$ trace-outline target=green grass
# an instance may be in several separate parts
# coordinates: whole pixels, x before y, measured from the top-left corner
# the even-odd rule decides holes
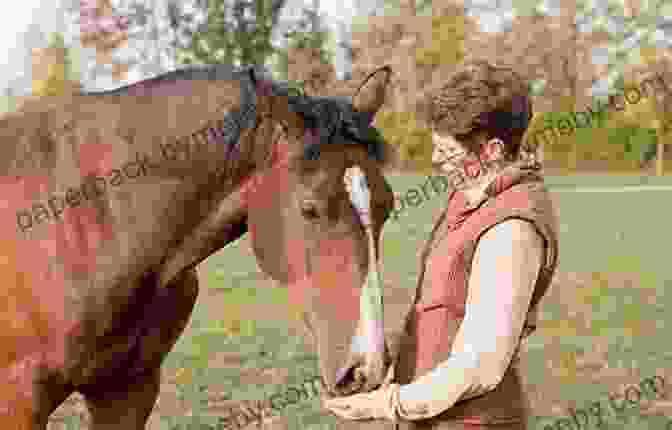
[[[672,305],[672,298],[665,299],[664,288],[672,278],[672,268],[669,262],[667,246],[672,242],[672,234],[666,226],[672,209],[672,200],[665,190],[633,193],[557,193],[560,225],[560,255],[559,270],[578,272],[638,272],[640,276],[640,287],[654,289],[657,297],[656,306],[641,303],[625,288],[611,289],[603,288],[592,297],[595,312],[592,316],[594,331],[590,337],[568,337],[562,339],[562,351],[591,349],[596,339],[607,339],[609,347],[608,362],[610,367],[618,367],[625,363],[637,367],[644,376],[654,375],[656,370],[668,367],[669,357],[661,348],[660,341],[666,327],[672,327],[672,318],[666,310]],[[383,257],[386,266],[403,270],[409,288],[413,288],[417,269],[417,259],[412,255],[427,237],[433,221],[446,198],[436,197],[414,208],[404,211],[397,222],[389,221],[385,228]],[[653,178],[629,177],[577,176],[571,177],[550,177],[547,181],[550,190],[569,187],[613,187],[643,183],[662,185],[672,185],[671,177]],[[560,395],[565,401],[575,401],[579,404],[605,398],[615,387],[582,383],[561,386]],[[545,364],[544,347],[551,341],[534,334],[528,342],[529,368],[525,370],[533,384],[544,384]],[[660,332],[636,339],[625,339],[621,336],[626,319],[656,319]],[[665,428],[656,422],[660,417],[639,417],[634,411],[627,425],[609,417],[609,428],[620,428],[624,425],[629,429]],[[422,176],[408,177],[399,176],[389,178],[396,193],[402,194],[406,189],[417,187],[425,181]],[[530,421],[530,429],[541,429],[552,422],[553,417],[533,417]],[[542,319],[555,319],[552,308],[542,310]]]
[[[663,176],[659,177],[647,175],[574,175],[572,176],[548,176],[545,180],[550,189],[565,187],[593,187],[616,186],[655,185],[672,185],[672,176]]]
[[[663,293],[665,281],[672,280],[672,266],[668,262],[666,245],[671,242],[667,221],[672,209],[668,193],[658,191],[635,193],[559,193],[560,235],[561,247],[560,270],[583,272],[638,272],[642,274],[642,287],[654,289],[659,299],[655,307],[634,301],[627,289],[596,289],[589,298],[594,308],[595,336],[609,341],[608,363],[611,368],[634,362],[644,376],[650,376],[670,362],[656,333],[625,342],[620,333],[625,320],[645,316],[658,320],[660,331],[672,326],[672,317],[666,310],[672,306],[672,295],[668,300]],[[289,368],[291,381],[299,381],[317,373],[316,356],[306,350],[300,338],[288,342],[287,327],[283,322],[250,321],[238,337],[229,336],[218,324],[219,316],[207,315],[205,304],[199,301],[186,335],[182,337],[167,360],[166,367],[189,367],[196,371],[192,383],[182,387],[182,393],[194,406],[194,416],[204,413],[202,388],[213,383],[227,386],[232,399],[261,399],[283,388],[278,386],[253,386],[241,384],[238,371],[213,371],[207,368],[207,358],[217,350],[242,353],[245,368]],[[384,229],[383,260],[386,271],[395,270],[399,273],[384,275],[414,289],[418,270],[417,251],[426,239],[439,210],[445,203],[445,193],[407,210],[396,220],[389,220]],[[239,242],[208,258],[200,268],[208,288],[226,289],[226,300],[238,303],[261,301],[287,302],[286,292],[281,289],[255,290],[257,266],[253,256]],[[315,399],[287,410],[291,429],[333,428],[334,418],[321,415],[319,401]],[[581,403],[605,399],[616,387],[576,382],[562,386],[560,395],[565,400]],[[552,177],[547,180],[551,189],[564,186],[611,186],[634,185],[642,178],[622,177]],[[528,342],[529,366],[526,370],[533,384],[544,385],[544,347],[550,340],[534,334]],[[639,417],[632,412],[632,422],[609,418],[609,428],[663,429],[664,425],[656,422],[660,417]],[[424,182],[424,177],[419,175],[389,176],[394,191],[399,194]],[[595,337],[568,337],[562,339],[562,350],[578,351],[592,348]],[[552,417],[532,417],[530,429],[540,429],[554,421]],[[556,306],[550,306],[543,311],[542,319],[558,318]],[[647,183],[672,184],[672,177],[647,179]],[[167,421],[162,428],[173,429]]]
[[[654,335],[624,343],[619,330],[625,317],[636,318],[644,312],[655,313],[663,325],[665,321],[672,325],[672,320],[664,310],[663,280],[672,279],[672,269],[667,262],[666,246],[672,238],[665,226],[672,207],[666,192],[657,191],[636,193],[564,193],[559,195],[560,234],[561,248],[560,270],[581,272],[636,271],[642,274],[644,285],[659,292],[661,302],[655,310],[640,303],[632,303],[631,295],[624,289],[602,291],[594,297],[596,336],[609,338],[609,366],[616,366],[624,362],[637,362],[643,375],[650,375],[667,362]],[[393,268],[399,272],[392,277],[404,283],[409,288],[414,288],[418,270],[416,253],[429,234],[433,221],[445,203],[445,198],[435,196],[414,208],[407,208],[397,220],[389,220],[384,231],[383,260],[387,269]],[[248,271],[256,270],[252,255],[243,255],[237,246],[232,246],[211,257],[207,263],[208,285],[213,288],[235,286],[240,293],[231,293],[231,299],[248,300],[272,295],[272,300],[286,300],[281,290],[260,290],[257,295],[249,294]],[[643,184],[672,184],[672,178],[612,177],[585,176],[581,177],[550,177],[547,181],[551,190],[558,187],[577,186],[617,186]],[[614,387],[580,384],[563,386],[561,396],[568,400],[587,401],[602,398]],[[527,370],[533,383],[544,384],[544,359],[543,350],[546,340],[534,335],[530,341],[530,366]],[[392,187],[400,194],[410,188],[417,187],[426,180],[420,175],[389,176]],[[285,348],[277,339],[285,340],[287,336],[278,336],[259,330],[255,344],[263,344],[271,351]],[[563,348],[572,350],[591,347],[591,338],[563,339]],[[653,418],[637,418],[635,413],[627,428],[635,429],[648,428],[647,424],[656,425]],[[530,423],[532,428],[542,428],[552,417],[533,417]],[[314,357],[302,363],[312,372],[317,372]],[[185,348],[199,330],[194,330],[181,341]],[[300,413],[319,417],[319,410],[308,408]],[[251,350],[247,356],[251,363],[259,360]],[[199,321],[208,319],[197,311],[195,317]],[[321,423],[332,422],[331,417],[320,418]],[[610,422],[610,429],[619,426],[619,421]],[[222,343],[221,338],[212,337],[212,343]],[[297,374],[307,371],[294,365]],[[242,348],[248,341],[241,340],[237,345]],[[237,389],[231,383],[234,395]]]
[[[672,210],[672,191],[644,191],[635,193],[558,193],[558,211],[560,223],[560,271],[642,271],[648,274],[653,273],[666,279],[672,279],[672,268],[667,263],[667,245],[672,238],[672,234],[664,227]],[[399,221],[389,220],[385,227],[383,259],[387,267],[399,268],[413,278],[417,273],[417,259],[408,260],[427,237],[434,221],[446,200],[441,196],[435,196],[416,207],[407,208],[399,217]],[[672,185],[672,177],[649,178],[647,183],[639,177],[618,176],[614,177],[597,176],[563,177],[547,177],[547,183],[550,190],[574,187],[612,187],[645,184],[650,185]],[[390,176],[390,181],[396,194],[403,194],[407,189],[418,188],[425,180],[422,175],[407,176]]]
[[[14,103],[13,99],[7,96],[0,96],[0,114],[4,114],[10,112],[14,110]]]

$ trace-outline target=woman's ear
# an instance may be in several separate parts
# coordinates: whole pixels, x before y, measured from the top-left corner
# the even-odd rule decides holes
[[[492,138],[485,143],[482,148],[482,154],[485,160],[490,161],[501,159],[504,155],[504,142],[499,138]]]

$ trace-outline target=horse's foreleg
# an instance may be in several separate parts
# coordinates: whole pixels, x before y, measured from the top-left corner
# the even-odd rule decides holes
[[[0,429],[33,430],[46,430],[49,417],[54,410],[72,393],[72,387],[64,383],[53,373],[48,372],[40,359],[44,355],[37,353],[14,362],[12,366],[0,370]]]
[[[115,430],[119,429],[136,430],[144,430],[146,422],[152,411],[159,393],[161,377],[160,367],[154,369],[131,382],[122,390],[105,392],[95,397],[87,396],[86,400],[91,418],[90,430]]]
[[[124,371],[85,390],[84,394],[92,420],[91,430],[108,430],[112,429],[137,430],[145,430],[145,424],[151,413],[159,393],[161,377],[161,365],[186,327],[194,307],[198,292],[198,279],[195,269],[183,271],[167,288],[158,288],[155,296],[144,310],[143,318],[137,323],[141,325],[142,334],[137,346],[137,356]]]
[[[34,392],[29,396],[21,396],[14,392],[11,397],[5,395],[0,401],[0,429],[31,430],[46,430],[50,414],[67,398],[70,393],[58,388],[58,393],[51,393],[55,395],[46,397],[46,388],[36,384],[40,393]],[[16,389],[11,385],[3,385],[3,390],[7,393]]]

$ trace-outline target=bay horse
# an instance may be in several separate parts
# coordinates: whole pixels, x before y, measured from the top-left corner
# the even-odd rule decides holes
[[[392,190],[380,171],[388,150],[371,123],[383,103],[392,70],[386,66],[371,73],[350,98],[308,96],[292,93],[287,85],[272,79],[261,68],[214,65],[177,70],[115,90],[48,97],[26,103],[20,110],[0,119],[2,222],[0,326],[0,429],[45,430],[50,415],[73,391],[83,394],[90,414],[92,430],[143,430],[159,393],[161,364],[183,331],[192,313],[199,287],[195,266],[210,255],[248,233],[260,269],[287,289],[316,343],[321,377],[326,395],[343,395],[373,389],[382,383],[390,360],[380,321],[373,323],[359,317],[359,296],[369,268],[366,235],[343,185],[344,169],[358,164],[364,171],[371,191],[373,228],[377,247],[381,230],[394,205]]]

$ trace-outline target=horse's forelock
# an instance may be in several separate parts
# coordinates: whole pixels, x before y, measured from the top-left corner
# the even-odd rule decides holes
[[[310,160],[314,160],[319,157],[320,143],[320,137],[317,129],[313,128],[306,128],[304,135],[304,158]]]
[[[290,88],[282,83],[252,74],[256,95],[267,96],[286,96],[289,110],[301,116],[306,123],[303,139],[304,149],[304,158],[308,160],[318,159],[321,145],[332,143],[348,143],[366,146],[370,155],[380,161],[384,158],[382,143],[379,132],[371,125],[375,115],[370,113],[356,111],[349,99],[342,97],[316,97],[303,94],[297,95],[290,94]]]

